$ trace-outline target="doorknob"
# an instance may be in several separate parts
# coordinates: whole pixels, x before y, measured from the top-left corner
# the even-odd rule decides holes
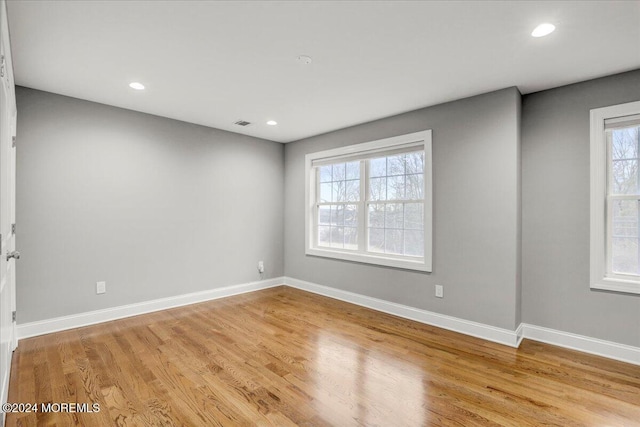
[[[16,259],[16,260],[20,258],[20,253],[17,251],[7,252],[7,261],[8,261],[12,258]]]

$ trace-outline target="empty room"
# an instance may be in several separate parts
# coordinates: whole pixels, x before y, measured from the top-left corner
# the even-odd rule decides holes
[[[279,426],[640,426],[640,1],[233,1],[149,0],[0,0],[0,394],[2,426]]]

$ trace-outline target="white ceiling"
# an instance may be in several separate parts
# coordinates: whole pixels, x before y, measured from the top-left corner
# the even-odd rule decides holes
[[[523,94],[640,67],[640,1],[427,2],[373,1],[262,1],[209,2],[203,1],[8,1],[9,18],[16,84],[282,142],[288,142],[423,107],[515,85]],[[536,25],[544,21],[556,24],[557,30],[549,36],[537,39],[529,35]],[[148,88],[138,93],[127,86],[130,81],[140,81]],[[295,60],[301,53],[314,59],[309,66]],[[232,124],[241,118],[253,123],[245,128]],[[266,126],[268,119],[278,120],[279,126]]]

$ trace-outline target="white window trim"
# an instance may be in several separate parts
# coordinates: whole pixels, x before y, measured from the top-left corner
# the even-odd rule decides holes
[[[305,254],[310,255],[412,270],[431,272],[432,267],[432,130],[426,130],[409,134],[313,153],[307,154],[305,160]],[[424,235],[425,243],[424,258],[412,260],[407,257],[397,257],[386,254],[356,253],[333,248],[322,248],[314,247],[314,223],[316,192],[316,178],[312,171],[314,161],[325,158],[350,155],[375,150],[390,149],[396,146],[410,144],[415,142],[417,146],[422,146],[424,150]],[[363,211],[360,216],[359,224],[364,224]]]
[[[590,194],[590,288],[620,292],[640,294],[640,279],[629,278],[619,275],[607,275],[607,226],[606,198],[607,196],[608,168],[607,143],[605,133],[605,120],[620,117],[640,114],[640,101],[590,110],[590,118],[591,125],[590,138],[590,169],[591,173]]]

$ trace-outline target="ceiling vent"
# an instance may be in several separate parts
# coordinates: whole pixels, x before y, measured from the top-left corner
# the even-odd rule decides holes
[[[247,126],[251,124],[250,122],[243,120],[239,120],[235,122],[235,125],[244,126],[242,127]]]

